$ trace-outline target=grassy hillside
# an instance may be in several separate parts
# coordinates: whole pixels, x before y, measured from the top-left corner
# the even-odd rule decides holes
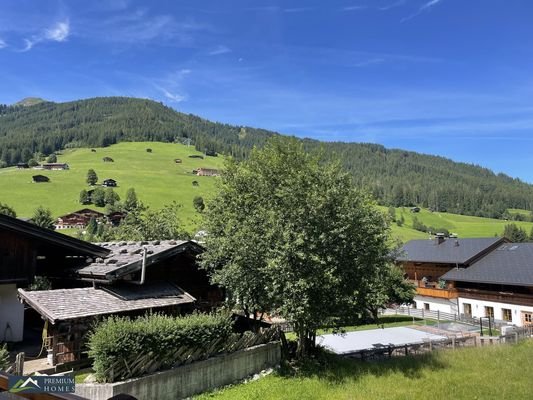
[[[18,216],[30,217],[37,206],[42,205],[52,210],[54,217],[85,207],[78,202],[80,190],[90,188],[86,183],[87,170],[91,168],[95,170],[101,183],[105,178],[112,178],[118,181],[119,188],[114,189],[124,200],[127,188],[134,187],[138,196],[145,204],[157,208],[175,201],[183,205],[183,222],[189,227],[193,226],[198,215],[194,210],[192,203],[194,196],[203,196],[206,200],[214,192],[217,178],[192,175],[192,170],[200,167],[221,168],[223,163],[223,157],[206,157],[202,160],[187,157],[192,154],[202,155],[192,147],[176,144],[149,142],[123,143],[104,148],[96,148],[96,152],[86,149],[65,150],[58,158],[58,162],[67,162],[71,170],[57,171],[18,170],[14,168],[0,169],[0,202],[6,203],[14,207]],[[52,182],[33,184],[31,177],[36,174],[42,174],[48,176]],[[114,163],[103,162],[102,157],[112,157]],[[173,161],[177,158],[181,158],[183,163],[177,164]],[[153,152],[147,153],[146,148],[151,148]],[[191,185],[196,179],[198,186]],[[92,204],[90,208],[99,209]]]
[[[509,221],[469,216],[439,212],[431,212],[426,209],[422,209],[419,213],[411,213],[408,208],[396,208],[396,216],[399,220],[403,215],[405,221],[404,226],[399,227],[394,223],[392,231],[404,240],[427,238],[428,234],[411,229],[414,217],[427,226],[432,226],[435,228],[446,228],[449,232],[456,233],[461,237],[484,237],[501,236],[506,224],[513,223],[522,228],[529,234],[533,226],[532,222]],[[513,210],[514,214],[520,211],[526,213],[523,210]]]
[[[202,196],[207,201],[216,191],[217,177],[199,177],[192,174],[192,170],[200,167],[219,168],[223,166],[224,157],[206,157],[202,160],[187,157],[191,155],[203,155],[190,146],[176,144],[153,142],[125,142],[102,148],[95,148],[97,152],[92,152],[90,148],[65,150],[58,158],[58,162],[66,162],[71,166],[69,171],[55,171],[19,170],[13,167],[0,170],[0,202],[10,204],[22,218],[31,216],[37,206],[41,205],[51,209],[54,217],[85,207],[78,203],[79,193],[82,189],[91,189],[86,183],[87,170],[91,168],[96,171],[100,182],[107,178],[112,178],[118,181],[119,187],[115,190],[123,199],[128,188],[133,187],[142,201],[152,207],[157,208],[175,201],[182,205],[182,219],[187,229],[194,230],[198,226],[199,218],[192,204],[194,196]],[[426,225],[438,228],[445,228],[461,237],[483,237],[501,235],[507,221],[423,210],[413,215],[407,208],[396,208],[396,215],[398,219],[403,215],[405,222],[403,226],[392,225],[393,234],[403,241],[428,238],[428,234],[411,229],[414,216]],[[43,174],[52,179],[50,183],[33,184],[31,177],[36,174]],[[533,222],[515,222],[529,233],[533,227]],[[115,161],[109,164],[102,161],[102,157],[110,157]],[[183,162],[179,165],[173,161],[177,158],[181,158]],[[522,210],[511,210],[515,213],[526,212]],[[146,148],[152,148],[152,153],[146,152]],[[196,180],[200,186],[191,185]],[[387,211],[387,207],[382,207],[383,212]],[[91,208],[99,209],[91,204]]]
[[[266,140],[278,133],[257,128],[238,126],[209,121],[194,115],[182,113],[151,100],[122,97],[107,97],[81,100],[62,103],[42,102],[29,107],[0,105],[0,167],[15,165],[19,162],[27,162],[36,157],[36,153],[47,155],[66,148],[105,147],[114,143],[145,141],[177,143],[191,142],[200,151],[212,151],[242,159],[247,157],[254,146],[262,147]],[[533,186],[502,174],[496,174],[479,166],[456,162],[445,158],[396,149],[389,149],[377,144],[361,143],[323,142],[304,138],[302,142],[308,150],[322,149],[325,157],[339,160],[352,175],[357,185],[367,187],[382,204],[397,206],[414,204],[440,211],[494,218],[502,218],[506,209],[511,208],[533,210]]]

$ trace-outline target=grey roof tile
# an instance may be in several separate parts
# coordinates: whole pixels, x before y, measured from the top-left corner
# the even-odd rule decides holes
[[[458,264],[465,264],[491,248],[496,246],[500,243],[504,243],[502,238],[461,238],[457,239],[449,238],[438,245],[436,239],[418,240],[411,240],[403,246],[399,255],[396,259],[398,261],[445,263]]]
[[[469,282],[487,283],[507,285],[529,286],[533,286],[533,243],[507,243],[502,245],[468,267],[451,270],[441,277],[446,280]]]
[[[53,323],[62,320],[69,320],[100,315],[108,315],[154,308],[167,307],[182,304],[193,303],[196,299],[177,286],[166,283],[155,283],[147,285],[110,287],[105,289],[101,288],[86,288],[62,289],[39,291],[27,291],[19,288],[19,296],[40,314]]]

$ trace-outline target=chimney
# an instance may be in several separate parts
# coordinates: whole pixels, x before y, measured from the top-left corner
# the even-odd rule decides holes
[[[445,235],[442,233],[436,233],[435,236],[435,244],[438,245],[439,245],[445,241]]]

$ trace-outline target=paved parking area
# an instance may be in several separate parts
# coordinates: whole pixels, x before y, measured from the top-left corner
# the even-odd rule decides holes
[[[392,328],[378,329],[350,332],[340,335],[329,334],[317,336],[317,344],[327,348],[337,354],[347,354],[363,350],[367,350],[391,345],[396,346],[423,343],[431,340],[433,341],[446,339],[446,337],[406,327],[396,327]]]

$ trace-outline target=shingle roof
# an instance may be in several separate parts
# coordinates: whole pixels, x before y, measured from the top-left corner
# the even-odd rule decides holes
[[[156,308],[167,307],[182,304],[194,303],[195,298],[177,286],[167,283],[153,283],[134,287],[130,285],[130,287],[88,288],[63,289],[39,291],[27,291],[19,288],[19,295],[23,300],[40,314],[52,323],[63,320],[69,320],[100,315],[107,315]]]
[[[52,244],[72,251],[72,254],[92,256],[105,256],[110,252],[106,248],[59,233],[52,230],[43,228],[28,222],[15,218],[0,214],[0,229],[11,231],[30,238],[38,242],[43,242],[47,244]]]
[[[113,242],[99,243],[99,246],[109,250],[110,254],[104,258],[99,258],[82,267],[72,270],[73,274],[79,277],[98,279],[115,280],[125,275],[133,273],[140,270],[142,266],[143,250],[145,247],[147,251],[146,265],[148,266],[160,262],[182,252],[189,251],[200,253],[203,247],[192,241],[171,241],[118,242]]]
[[[507,285],[533,286],[533,243],[507,243],[502,245],[482,258],[466,268],[455,269],[451,270],[442,276],[442,279],[454,281],[489,283]]]
[[[396,259],[398,261],[424,262],[460,264],[466,264],[488,250],[502,243],[505,239],[497,238],[470,238],[458,239],[448,238],[438,245],[436,240],[414,240],[410,241],[403,246],[399,255]]]

